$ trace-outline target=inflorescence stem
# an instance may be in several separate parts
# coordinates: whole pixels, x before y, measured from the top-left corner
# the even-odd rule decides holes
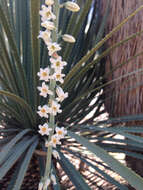
[[[47,104],[42,106],[38,106],[38,113],[40,117],[44,117],[47,121],[43,124],[39,124],[39,129],[41,130],[37,131],[43,136],[45,136],[45,146],[47,147],[46,164],[45,172],[39,184],[38,190],[47,190],[47,189],[51,182],[55,186],[57,183],[56,178],[52,171],[51,167],[52,155],[57,159],[61,158],[56,150],[56,146],[61,144],[60,140],[64,138],[67,133],[66,129],[64,127],[60,127],[56,126],[55,120],[55,116],[63,111],[60,108],[60,104],[64,99],[68,97],[68,93],[63,91],[64,90],[60,87],[60,83],[63,83],[65,74],[62,73],[63,68],[67,64],[57,52],[61,50],[60,44],[58,44],[59,39],[58,28],[59,15],[60,5],[58,0],[45,0],[45,5],[42,5],[42,9],[38,12],[41,16],[41,21],[42,19],[41,26],[46,29],[41,30],[38,37],[43,39],[46,46],[47,46],[50,64],[50,68],[48,65],[46,68],[40,68],[40,70],[37,74],[42,81],[42,86],[37,87],[40,92],[40,95],[45,98],[49,98]],[[75,2],[68,1],[63,5],[69,10],[75,12],[79,11],[79,7]],[[64,34],[60,37],[66,42],[73,43],[76,41],[74,37],[68,34]]]
[[[46,166],[44,176],[44,184],[48,178],[50,177],[51,165],[52,149],[52,145],[49,145],[47,152],[46,162]],[[55,22],[54,20],[56,30],[54,32],[53,30],[52,41],[57,42],[58,29],[59,11],[59,4],[58,0],[55,0],[55,2],[54,6],[53,11],[56,17]],[[49,125],[50,128],[52,128],[52,130],[49,135],[48,140],[49,143],[51,140],[52,135],[54,134],[55,124],[55,116],[52,114],[50,114]],[[50,102],[55,99],[55,91],[56,81],[52,79],[50,80],[50,84],[49,88],[53,93],[53,95],[50,95],[49,102]],[[43,190],[47,190],[47,186],[45,185],[44,185]],[[51,72],[53,72],[52,69]]]

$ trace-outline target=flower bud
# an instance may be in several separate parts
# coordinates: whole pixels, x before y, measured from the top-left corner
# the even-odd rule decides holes
[[[62,37],[63,40],[70,43],[75,43],[75,41],[76,41],[74,37],[68,34],[64,34]]]
[[[53,5],[54,4],[54,0],[45,0],[45,4],[49,6]]]
[[[70,1],[68,1],[64,4],[65,6],[65,8],[73,12],[78,12],[80,10],[80,6],[79,8],[78,4],[75,3]]]
[[[42,22],[41,25],[41,26],[46,28],[48,30],[54,30],[55,28],[55,26],[53,22],[49,21],[44,21],[46,22]]]

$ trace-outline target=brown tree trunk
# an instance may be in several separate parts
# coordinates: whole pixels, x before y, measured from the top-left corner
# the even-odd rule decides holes
[[[104,89],[107,99],[105,103],[106,108],[111,117],[116,117],[128,115],[139,114],[143,113],[143,77],[142,72],[136,70],[143,68],[143,55],[139,56],[121,67],[120,67],[115,71],[107,78],[107,82],[127,74],[128,73],[134,72],[134,74],[123,78],[116,81]],[[106,74],[113,68],[122,63],[127,61],[131,57],[137,54],[143,50],[143,34],[131,40],[121,47],[117,48],[111,52],[107,59],[106,66]],[[139,6],[143,5],[143,0],[111,0],[111,5],[110,14],[108,18],[108,23],[106,29],[106,33],[109,32],[131,13],[136,10]],[[143,30],[143,11],[140,11],[131,19],[117,32],[113,36],[108,42],[107,45],[109,46],[124,39],[128,36],[139,31]],[[139,174],[143,176],[143,161],[131,158],[132,157],[126,157],[127,165]],[[102,0],[103,8],[103,14],[106,6],[106,0]],[[137,124],[135,125],[143,125],[143,122],[134,122],[129,125]]]
[[[143,113],[143,108],[142,104],[143,100],[143,85],[139,84],[143,81],[143,77],[141,73],[142,72],[138,72],[129,77],[123,78],[115,82],[106,89],[109,93],[114,92],[114,96],[106,101],[106,107],[109,113],[113,116],[121,116],[135,114]],[[113,68],[118,65],[126,61],[131,57],[142,51],[143,51],[143,35],[132,40],[127,43],[121,47],[117,48],[111,53],[107,60],[106,67],[106,72],[109,72]],[[110,13],[106,30],[106,33],[110,31],[125,18],[131,13],[135,10],[141,5],[143,5],[143,0],[111,0],[111,6]],[[131,19],[117,32],[113,36],[108,42],[108,46],[117,42],[138,31],[143,30],[143,11],[141,11]],[[107,81],[117,78],[126,74],[134,71],[143,67],[143,55],[131,61],[123,66],[119,68],[111,75],[107,79]],[[107,6],[106,5],[106,1],[102,0],[103,2],[103,7]],[[111,110],[112,106],[114,108]],[[110,86],[110,91],[109,89]]]

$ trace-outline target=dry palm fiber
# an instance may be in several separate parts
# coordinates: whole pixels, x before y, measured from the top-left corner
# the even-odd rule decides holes
[[[106,78],[106,82],[116,79],[129,73],[134,72],[134,74],[120,79],[109,85],[104,89],[105,97],[106,97],[105,102],[105,106],[110,116],[115,117],[130,115],[139,114],[143,114],[143,77],[142,73],[143,69],[143,54],[132,60],[120,67],[116,70],[110,75]],[[106,63],[106,74],[113,68],[130,59],[130,57],[134,56],[143,51],[143,35],[141,35],[129,41],[123,45],[113,50],[107,58]],[[143,0],[111,0],[111,5],[110,12],[106,29],[106,33],[108,33],[123,20],[130,14],[143,4]],[[128,36],[139,31],[143,30],[143,11],[140,11],[131,19],[117,32],[113,35],[111,39],[107,42],[107,46],[109,46],[124,39]],[[143,165],[143,161],[127,156],[126,157],[126,164],[139,174],[142,175]],[[131,122],[126,125],[143,125],[143,122]],[[102,11],[104,12],[106,5],[106,1],[102,0]]]
[[[143,79],[142,72],[137,70],[143,68],[143,54],[119,68],[106,78],[107,82],[111,80],[127,74],[134,71],[138,71],[130,76],[121,79],[113,83],[106,88],[105,89],[106,96],[107,98],[105,103],[107,110],[111,116],[122,116],[134,114],[138,114],[143,112],[143,105],[142,107],[143,99]],[[143,51],[143,35],[135,38],[131,40],[122,46],[117,48],[111,52],[107,59],[106,66],[106,74],[113,68],[122,63],[127,61],[131,57],[142,51]],[[121,21],[140,6],[143,5],[143,0],[111,0],[111,6],[110,13],[106,29],[106,33],[110,32],[114,27],[118,25]],[[139,31],[143,30],[143,12],[140,11],[122,27],[119,31],[114,34],[107,44],[109,46],[124,39],[128,36]],[[106,1],[102,0],[103,6],[103,12],[105,9]]]

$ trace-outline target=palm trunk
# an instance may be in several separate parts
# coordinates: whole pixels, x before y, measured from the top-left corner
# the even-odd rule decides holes
[[[107,87],[104,91],[108,97],[105,104],[107,111],[112,117],[116,117],[143,113],[143,89],[142,85],[143,79],[141,72],[137,72],[132,75],[118,80]],[[140,36],[131,40],[121,47],[116,49],[107,57],[106,68],[106,73],[108,73],[111,69],[120,64],[127,61],[130,57],[134,56],[143,50],[143,44],[142,39]],[[111,0],[111,7],[108,22],[106,29],[106,34],[110,31],[125,18],[136,9],[143,4],[142,0]],[[126,38],[128,36],[138,31],[142,30],[143,26],[143,14],[141,10],[140,12],[124,25],[119,31],[115,33],[111,39],[107,43],[108,46]],[[111,80],[127,74],[139,69],[143,68],[143,54],[119,68],[106,78],[107,82]],[[127,165],[133,169],[134,171],[143,176],[143,161],[127,156],[126,159]],[[143,122],[135,122],[133,123],[128,123],[128,125],[143,125]],[[103,13],[106,6],[106,1],[102,0],[103,8]]]

